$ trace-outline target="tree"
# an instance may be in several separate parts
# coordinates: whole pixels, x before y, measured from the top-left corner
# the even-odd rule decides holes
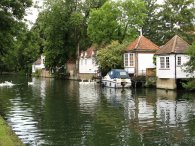
[[[91,45],[91,41],[87,35],[87,23],[91,7],[95,8],[100,6],[107,0],[88,0],[84,1],[80,0],[55,0],[57,1],[50,0],[46,0],[46,8],[39,16],[35,25],[34,30],[39,33],[39,37],[44,41],[40,44],[43,51],[46,57],[46,67],[55,69],[56,66],[64,65],[65,61],[72,57],[76,58],[80,50],[84,50]]]
[[[32,0],[19,0],[15,1],[5,0],[1,0],[0,3],[0,40],[0,55],[4,55],[13,45],[14,41],[14,37],[16,37],[19,32],[19,26],[23,17],[25,13],[25,9],[31,6],[32,4]]]
[[[149,38],[154,42],[159,45],[163,45],[171,38],[176,34],[177,34],[188,40],[189,43],[192,43],[195,38],[195,35],[193,35],[194,30],[195,30],[193,26],[194,22],[195,14],[195,9],[193,5],[194,0],[182,0],[178,1],[172,0],[165,0],[163,4],[161,4],[161,5],[157,3],[157,0],[145,0],[146,5],[147,9],[147,18],[144,23],[143,28],[143,34]]]
[[[143,1],[139,0],[134,1],[128,0],[124,1],[120,1],[118,2],[110,1],[106,2],[100,9],[93,9],[90,14],[89,18],[88,29],[88,34],[94,43],[101,44],[105,44],[109,43],[113,40],[119,40],[117,41],[121,42],[124,40],[128,39],[131,37],[135,37],[138,28],[143,24],[145,16],[145,6]]]
[[[4,71],[5,69],[8,71],[23,71],[26,73],[31,73],[31,65],[36,58],[38,57],[39,51],[38,40],[35,39],[37,38],[36,34],[28,30],[26,25],[22,24],[21,23],[20,29],[21,27],[20,31],[17,36],[14,40],[13,47],[9,49],[5,55],[1,58],[1,60],[4,65]]]
[[[123,55],[125,48],[126,50],[127,44],[127,43],[120,44],[118,41],[113,41],[113,42],[105,47],[98,50],[97,53],[97,61],[100,66],[99,67],[99,68],[101,71],[103,75],[107,73],[110,69],[117,68],[123,68]]]
[[[142,28],[143,34],[145,36],[148,38],[149,38],[154,42],[159,44],[159,38],[160,40],[158,32],[159,26],[159,11],[160,7],[157,3],[157,0],[145,0],[145,6],[146,4],[147,13],[146,11],[147,16],[144,22],[144,24]]]
[[[187,68],[186,69],[187,72],[193,73],[195,70],[195,43],[194,43],[188,48],[187,53],[190,57],[189,61],[185,64]]]

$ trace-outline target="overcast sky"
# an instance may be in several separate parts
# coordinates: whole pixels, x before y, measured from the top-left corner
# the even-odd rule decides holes
[[[43,7],[43,1],[45,0],[33,0],[33,6],[27,10],[27,16],[25,16],[25,19],[28,20],[28,23],[31,27],[33,23],[35,23],[37,17],[40,10],[38,8],[34,8],[34,6],[35,4],[41,7],[42,5]]]

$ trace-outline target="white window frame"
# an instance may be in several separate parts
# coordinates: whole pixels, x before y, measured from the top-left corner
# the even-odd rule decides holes
[[[125,53],[124,56],[124,66],[127,67],[129,66],[129,59],[128,55],[129,57],[128,53]]]
[[[170,69],[170,57],[168,56],[163,56],[159,57],[160,59],[160,69]]]
[[[181,56],[177,56],[177,66],[181,66]]]
[[[165,58],[163,57],[159,57],[160,59],[160,68],[163,69],[165,68]]]
[[[134,67],[135,65],[135,57],[134,53],[125,53],[124,56],[124,67]]]
[[[83,59],[82,58],[80,59],[81,65],[83,65]]]
[[[85,57],[85,65],[87,65],[87,59]]]

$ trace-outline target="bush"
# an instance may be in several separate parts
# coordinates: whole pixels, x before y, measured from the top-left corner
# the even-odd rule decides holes
[[[195,79],[190,79],[186,82],[188,83],[182,83],[182,87],[188,90],[195,90]]]
[[[35,71],[35,73],[31,74],[36,77],[40,77],[41,75],[42,70],[40,69],[39,69]]]

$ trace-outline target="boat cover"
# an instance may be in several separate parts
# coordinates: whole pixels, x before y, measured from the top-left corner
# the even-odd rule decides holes
[[[126,71],[122,69],[112,69],[109,73],[108,71],[108,75],[109,75],[111,79],[118,78],[124,78],[122,79],[126,78],[130,78],[127,71]]]

